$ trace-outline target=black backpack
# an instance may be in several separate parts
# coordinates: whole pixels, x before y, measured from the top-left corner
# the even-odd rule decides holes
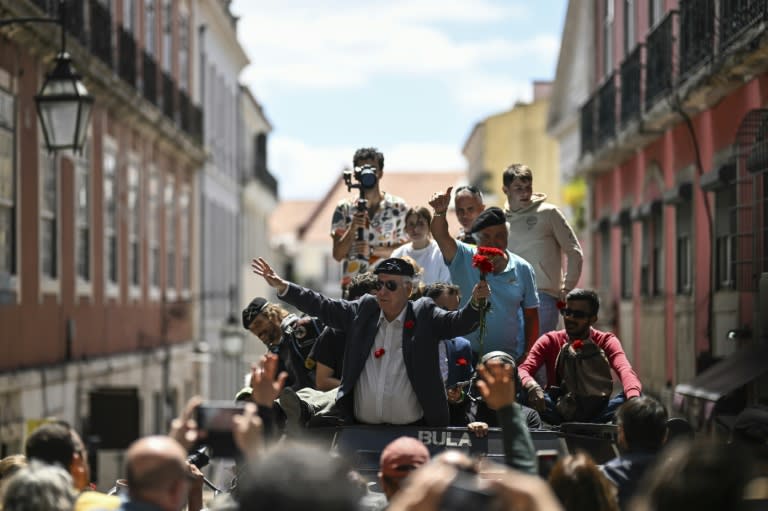
[[[603,350],[591,340],[576,340],[563,346],[558,355],[556,363],[556,373],[560,383],[561,393],[555,404],[555,408],[566,421],[582,421],[591,419],[598,415],[607,404],[613,391],[613,383],[610,364]]]

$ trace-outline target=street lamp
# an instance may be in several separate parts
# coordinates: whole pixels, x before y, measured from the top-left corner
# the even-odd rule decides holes
[[[52,71],[48,73],[41,89],[35,98],[46,146],[50,152],[65,149],[71,149],[76,152],[82,151],[92,110],[94,99],[90,94],[73,67],[70,56],[66,50],[66,0],[59,0],[58,18],[38,17],[28,17],[0,20],[0,27],[13,24],[20,24],[32,22],[45,23],[56,23],[60,25],[61,35],[61,45]]]
[[[241,356],[243,352],[243,331],[234,313],[231,313],[220,330],[220,339],[223,353],[228,356],[234,358]]]

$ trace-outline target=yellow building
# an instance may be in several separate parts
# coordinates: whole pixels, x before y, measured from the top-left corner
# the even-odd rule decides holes
[[[561,180],[559,170],[558,142],[547,134],[546,128],[551,82],[533,82],[534,95],[532,103],[519,103],[509,110],[487,117],[475,125],[466,142],[462,151],[468,163],[468,178],[470,183],[481,188],[487,205],[503,207],[506,199],[502,191],[502,173],[507,166],[513,163],[523,163],[529,166],[534,174],[534,191],[546,193],[548,201],[561,207],[565,205],[561,195]]]

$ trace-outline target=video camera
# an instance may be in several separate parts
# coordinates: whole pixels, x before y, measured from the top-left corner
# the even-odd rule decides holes
[[[360,189],[361,198],[365,190],[371,189],[376,186],[378,179],[376,172],[376,167],[372,165],[364,165],[353,168],[353,170],[345,169],[343,173],[344,180],[349,192],[354,188]],[[352,183],[353,177],[358,183]]]

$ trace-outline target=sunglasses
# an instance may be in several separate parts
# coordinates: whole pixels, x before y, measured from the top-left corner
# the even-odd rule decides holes
[[[384,281],[378,280],[374,286],[374,289],[377,291],[381,290],[383,286],[384,287],[390,291],[394,291],[398,289],[398,285],[396,281],[388,280],[390,281]]]
[[[564,317],[572,317],[576,319],[584,319],[590,317],[592,314],[588,312],[566,308],[560,310],[560,314]]]
[[[468,191],[474,194],[476,194],[480,192],[480,191],[477,187],[470,185],[464,185],[457,188],[456,189],[454,193],[457,194],[463,191]]]

